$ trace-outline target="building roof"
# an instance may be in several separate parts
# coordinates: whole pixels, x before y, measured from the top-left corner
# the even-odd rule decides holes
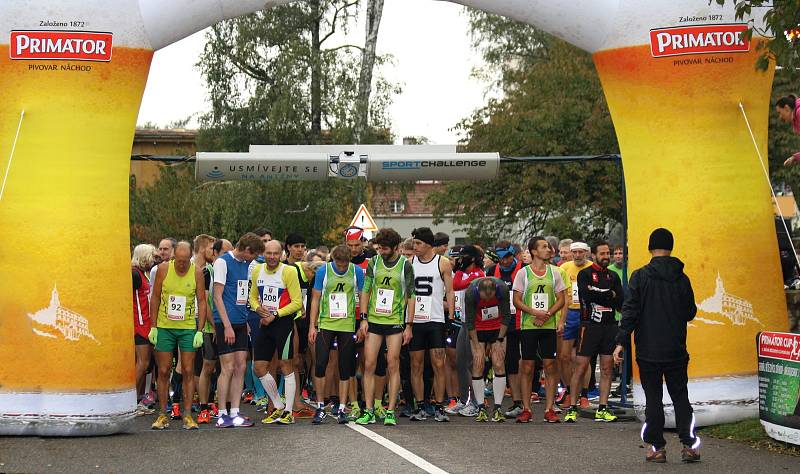
[[[136,128],[134,139],[134,143],[141,142],[145,142],[162,143],[166,142],[171,143],[187,143],[194,144],[197,134],[197,130],[189,129],[156,129]]]

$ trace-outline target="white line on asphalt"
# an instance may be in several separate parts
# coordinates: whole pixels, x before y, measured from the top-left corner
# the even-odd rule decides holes
[[[448,474],[448,472],[434,465],[422,458],[391,441],[364,427],[353,423],[349,423],[345,425],[388,449],[412,464],[429,473],[434,474]]]

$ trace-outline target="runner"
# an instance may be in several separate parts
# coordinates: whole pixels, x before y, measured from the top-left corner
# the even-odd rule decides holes
[[[579,334],[581,316],[578,289],[577,276],[580,271],[591,266],[591,262],[587,261],[587,254],[591,248],[583,242],[573,242],[570,246],[570,252],[572,259],[562,264],[560,268],[567,274],[570,282],[564,282],[571,291],[561,343],[558,349],[559,361],[562,382],[568,387],[563,398],[562,406],[570,400],[569,396],[572,377],[574,371],[575,361],[574,347]],[[580,397],[580,407],[585,409],[589,406],[587,390],[581,386]],[[566,257],[562,251],[562,260]]]
[[[559,242],[558,248],[559,254],[559,260],[558,265],[561,266],[570,261],[573,261],[573,254],[571,250],[571,247],[573,243],[573,239],[564,239]]]
[[[294,320],[298,311],[302,309],[302,296],[296,267],[287,265],[281,262],[282,248],[278,241],[273,240],[267,243],[264,251],[265,263],[257,265],[252,271],[250,279],[250,306],[255,309],[260,318],[260,323],[253,336],[254,372],[262,384],[273,405],[273,410],[261,423],[294,424],[292,409],[296,399],[297,383],[293,364],[294,348]],[[277,353],[281,372],[284,378],[285,404],[279,397],[277,382],[268,367]]]
[[[157,254],[155,264],[150,272],[149,279],[151,283],[150,289],[152,294],[153,285],[151,284],[154,282],[158,264],[163,262],[167,262],[173,258],[174,254],[174,250],[177,243],[177,239],[170,237],[166,237],[161,240],[157,248]]]
[[[438,232],[434,234],[434,253],[443,257],[447,258],[449,242],[450,238],[448,234],[442,232]]]
[[[137,399],[138,403],[136,410],[137,415],[152,414],[153,410],[147,407],[142,400],[145,393],[145,375],[150,365],[152,352],[152,348],[148,336],[152,325],[148,300],[150,293],[150,284],[147,276],[154,265],[154,258],[156,254],[156,248],[149,244],[139,244],[134,249],[131,262],[132,268],[133,294],[133,307],[136,381]]]
[[[581,306],[581,316],[580,339],[577,351],[577,362],[571,385],[571,406],[564,418],[564,422],[575,422],[577,418],[577,391],[589,366],[591,358],[599,355],[601,370],[599,406],[595,414],[595,421],[606,422],[616,422],[617,418],[607,407],[613,368],[613,355],[618,327],[614,312],[621,310],[624,297],[621,282],[616,274],[608,269],[610,262],[610,248],[606,242],[597,242],[591,249],[596,261],[589,267],[581,271],[578,276],[578,283]]]
[[[442,406],[445,389],[445,374],[444,370],[446,338],[444,298],[448,308],[454,308],[451,266],[433,251],[435,241],[433,232],[427,226],[413,230],[413,234],[416,257],[413,263],[415,292],[415,308],[413,334],[410,347],[411,359],[412,382],[415,398],[419,402],[424,399],[423,371],[425,351],[428,351],[434,374],[434,399],[435,420],[439,422],[450,421]],[[411,421],[421,421],[428,419],[423,407],[419,407]]]
[[[520,382],[519,373],[519,364],[521,356],[520,323],[516,308],[511,300],[510,309],[514,323],[509,326],[506,338],[505,371],[511,390],[513,403],[509,410],[505,412],[506,417],[515,418],[520,415],[523,409],[522,404],[523,393]],[[487,275],[502,280],[510,291],[510,298],[513,298],[513,282],[521,268],[528,266],[515,256],[514,248],[509,240],[503,240],[495,244],[494,252],[499,259],[498,263],[487,269]]]
[[[508,328],[514,323],[510,310],[510,300],[508,288],[501,279],[490,277],[481,277],[471,282],[465,292],[464,302],[465,324],[469,334],[472,357],[472,388],[478,408],[477,422],[487,422],[488,418],[484,402],[484,363],[487,346],[490,350],[492,365],[494,371],[493,386],[494,403],[492,421],[497,422],[505,422],[505,415],[500,411],[506,386],[505,365],[505,339]]]
[[[446,353],[446,366],[449,365],[454,373],[455,382],[448,381],[448,394],[452,399],[445,412],[450,415],[456,414],[468,407],[467,402],[470,398],[468,394],[471,386],[472,372],[469,368],[472,356],[469,350],[470,339],[468,334],[462,338],[460,334],[465,318],[465,297],[467,289],[473,281],[485,276],[483,269],[483,255],[477,247],[469,245],[458,249],[458,256],[454,258],[456,271],[453,277],[454,298],[455,304],[454,318],[450,323],[450,329],[448,333]],[[457,357],[461,353],[461,364]],[[476,413],[479,406],[475,404]],[[469,409],[467,415],[472,414]]]
[[[196,318],[199,314],[199,326],[204,326],[207,315],[206,299],[202,269],[191,262],[192,246],[187,242],[181,241],[176,246],[173,260],[160,264],[157,268],[150,305],[150,313],[157,315],[156,326],[149,331],[149,340],[155,347],[158,370],[157,391],[161,410],[151,429],[164,429],[169,426],[169,418],[167,414],[167,401],[169,397],[169,379],[174,350],[180,349],[180,358],[182,366],[186,368],[194,367],[195,350],[201,346],[203,339],[202,332],[198,331]],[[191,414],[192,395],[194,391],[194,377],[189,374],[183,378],[183,429],[197,429],[198,427]]]
[[[557,345],[556,331],[564,324],[563,318],[558,323],[555,316],[564,305],[564,290],[566,286],[555,266],[545,263],[551,256],[550,245],[542,236],[535,236],[529,241],[528,248],[532,260],[531,264],[518,272],[513,285],[515,305],[521,313],[520,334],[522,356],[520,382],[524,395],[531,386],[535,360],[542,359],[547,381],[544,422],[554,423],[560,421],[553,409],[557,379],[557,372],[555,364]],[[516,421],[520,423],[529,423],[532,417],[530,396],[522,396],[523,409]]]
[[[293,416],[300,418],[310,418],[314,416],[314,410],[308,405],[302,401],[301,395],[306,379],[306,375],[310,376],[311,360],[307,359],[310,355],[308,349],[308,342],[309,320],[306,314],[308,309],[307,302],[310,296],[311,282],[303,268],[303,264],[307,248],[305,239],[300,233],[292,233],[287,236],[285,246],[287,257],[282,263],[295,267],[300,285],[302,306],[294,319],[293,347],[296,348],[293,359],[294,371],[297,377],[297,385],[300,389],[295,391],[295,401],[293,405],[295,409]]]
[[[216,344],[220,362],[220,371],[217,384],[217,393],[220,405],[219,416],[216,426],[221,428],[254,426],[252,421],[239,413],[239,408],[248,353],[248,328],[247,330],[249,276],[247,270],[251,261],[264,251],[264,244],[255,233],[247,233],[240,238],[235,249],[222,255],[214,261],[213,271],[214,281],[214,313]],[[231,404],[230,414],[227,409],[227,401]]]
[[[347,424],[348,418],[345,409],[350,378],[355,374],[353,349],[356,315],[356,302],[355,295],[363,289],[364,277],[363,270],[350,262],[350,251],[346,246],[341,245],[334,248],[331,254],[333,261],[320,268],[315,276],[310,313],[310,322],[308,342],[315,347],[316,360],[314,381],[317,394],[317,406],[312,423],[321,424],[326,416],[324,408],[325,378],[329,355],[335,340],[339,355],[338,363],[339,383],[339,405],[336,411],[338,424]]]
[[[219,358],[215,341],[215,328],[212,318],[208,318],[203,330],[202,363],[201,371],[197,381],[197,387],[200,409],[197,418],[198,425],[210,423],[211,418],[218,416],[218,409],[216,403],[209,403],[212,377],[216,371],[217,362]],[[213,314],[214,309],[213,294],[214,277],[213,272],[213,262],[222,255],[233,250],[233,245],[227,239],[216,239],[212,245],[212,257],[211,262],[207,263],[203,271],[205,286],[207,290],[207,295],[209,312]]]
[[[379,248],[379,255],[371,258],[368,265],[360,301],[360,337],[365,339],[365,352],[364,393],[375,393],[375,370],[379,351],[385,340],[387,348],[388,393],[389,401],[384,420],[385,425],[396,425],[395,409],[400,382],[399,371],[399,355],[401,346],[410,343],[414,318],[414,274],[412,264],[398,253],[401,236],[391,228],[384,228],[377,233],[374,240]],[[362,425],[375,423],[374,400],[370,397],[365,397],[366,410],[355,422]],[[409,316],[405,330],[403,325],[406,308]]]

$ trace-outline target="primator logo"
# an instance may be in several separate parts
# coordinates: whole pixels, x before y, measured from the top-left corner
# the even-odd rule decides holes
[[[107,62],[111,60],[113,34],[109,32],[65,31],[34,31],[11,31],[9,47],[11,60],[59,60],[82,61],[96,61]]]
[[[744,32],[748,30],[748,24],[714,24],[654,29],[650,31],[651,52],[653,57],[663,57],[692,54],[726,53],[750,52],[750,40],[744,36]]]

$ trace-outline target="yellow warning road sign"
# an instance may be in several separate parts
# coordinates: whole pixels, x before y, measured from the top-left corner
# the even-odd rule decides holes
[[[369,212],[364,204],[361,204],[352,221],[350,225],[359,227],[366,231],[370,231],[373,232],[379,230],[373,218]]]

